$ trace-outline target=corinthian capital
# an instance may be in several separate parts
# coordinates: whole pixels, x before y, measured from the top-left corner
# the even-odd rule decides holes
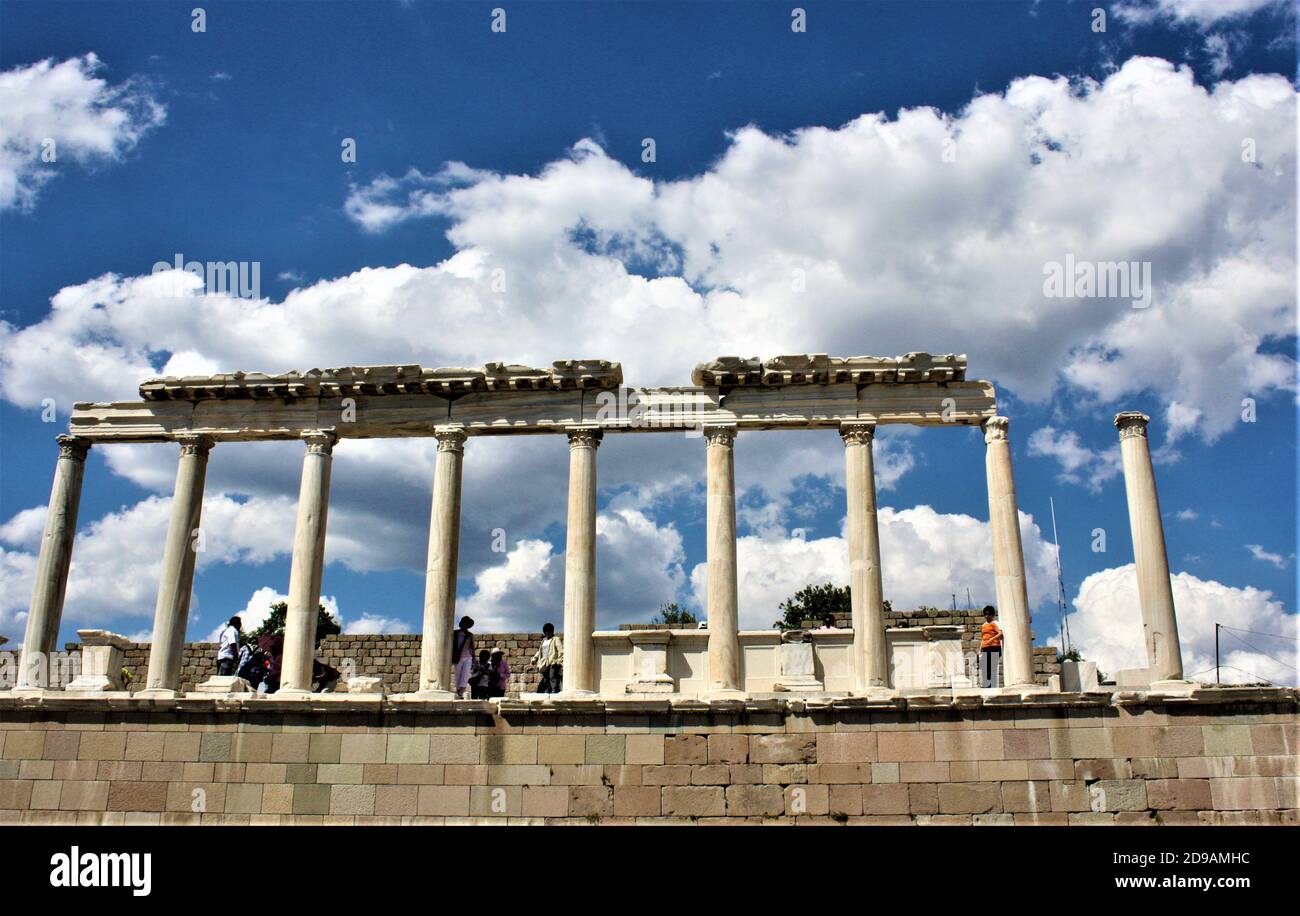
[[[703,434],[706,440],[706,447],[720,446],[729,448],[733,447],[737,432],[736,425],[704,425]]]
[[[84,462],[88,451],[91,446],[91,441],[85,438],[64,434],[56,437],[59,449],[59,457],[71,459],[80,462]]]
[[[458,426],[439,426],[434,428],[434,435],[437,440],[437,452],[448,452],[463,453],[467,435],[464,429]]]
[[[986,444],[991,444],[996,441],[1006,441],[1008,437],[1008,431],[1009,419],[1004,416],[993,416],[984,420],[982,425]]]
[[[178,435],[174,438],[180,445],[180,453],[182,457],[191,456],[206,458],[215,443],[214,439],[205,435],[188,433]]]
[[[302,433],[301,437],[305,443],[308,454],[330,455],[338,437],[334,432],[325,430],[312,430]]]
[[[597,449],[603,437],[603,430],[595,427],[574,427],[566,430],[571,448],[584,448]]]
[[[1119,430],[1121,440],[1126,438],[1135,437],[1145,438],[1147,434],[1147,426],[1150,420],[1149,416],[1137,411],[1125,411],[1117,414],[1114,419],[1114,424]]]
[[[869,445],[873,442],[876,424],[870,421],[863,421],[859,422],[845,422],[840,424],[839,433],[846,446],[853,445]]]

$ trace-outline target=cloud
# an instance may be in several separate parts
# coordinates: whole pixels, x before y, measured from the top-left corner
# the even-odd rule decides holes
[[[1075,431],[1058,429],[1049,426],[1033,431],[1028,440],[1028,451],[1031,456],[1055,458],[1062,468],[1057,478],[1062,481],[1085,486],[1094,493],[1100,492],[1103,484],[1117,475],[1122,469],[1118,445],[1102,450],[1095,450],[1084,445]]]
[[[344,626],[343,632],[350,635],[362,634],[408,633],[411,631],[411,625],[403,620],[396,618],[363,613],[359,619],[350,622]]]
[[[1279,554],[1266,551],[1261,545],[1255,544],[1245,545],[1247,549],[1255,559],[1271,564],[1280,569],[1284,569],[1287,564],[1286,558]]]
[[[955,593],[959,606],[965,606],[968,587],[975,607],[995,602],[991,539],[987,523],[963,514],[943,514],[925,505],[902,509],[883,507],[878,510],[884,595],[895,609],[905,610],[923,606],[949,607]],[[806,584],[827,582],[848,585],[848,545],[843,533],[830,537],[807,539],[769,532],[737,538],[737,550],[740,620],[743,628],[767,630],[780,615],[779,605]],[[1032,608],[1055,594],[1054,547],[1046,541],[1033,517],[1020,513],[1029,599]],[[704,607],[707,583],[707,563],[695,565],[690,580],[695,604]]]
[[[43,186],[56,176],[60,165],[69,161],[85,167],[122,160],[148,131],[164,123],[167,109],[141,82],[130,80],[113,86],[97,75],[104,68],[95,53],[56,62],[51,58],[0,73],[0,211],[11,209],[32,210]],[[55,159],[47,160],[51,150]]]
[[[1160,20],[1182,24],[1189,23],[1200,28],[1210,27],[1223,21],[1243,19],[1265,9],[1285,10],[1289,5],[1285,0],[1124,0],[1112,6],[1114,14],[1122,20],[1142,24],[1149,24]]]
[[[1271,592],[1250,587],[1237,588],[1182,572],[1171,576],[1185,675],[1190,679],[1213,682],[1215,623],[1244,632],[1221,637],[1221,678],[1227,683],[1265,679],[1277,684],[1296,685],[1297,615],[1285,613],[1283,605]],[[1146,667],[1146,660],[1134,565],[1130,564],[1091,574],[1081,583],[1069,624],[1074,646],[1111,676],[1119,669]]]
[[[1181,521],[1194,521],[1199,517],[1199,513],[1195,510],[1190,508],[1187,508],[1177,511],[1175,518]]]

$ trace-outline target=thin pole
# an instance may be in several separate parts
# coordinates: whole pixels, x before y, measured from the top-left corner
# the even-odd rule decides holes
[[[1060,556],[1060,550],[1054,506],[1054,498],[1049,497],[1049,504],[1051,514],[1056,557],[1058,594],[1058,608],[1060,612],[1060,622],[1062,641],[1066,655],[1070,652],[1068,624],[1067,619],[1068,615],[1066,609],[1064,600],[1063,577]]]
[[[1219,649],[1220,631],[1221,624],[1215,622],[1215,655],[1216,663],[1215,667],[1216,675],[1216,686],[1221,686],[1220,677],[1220,653]]]

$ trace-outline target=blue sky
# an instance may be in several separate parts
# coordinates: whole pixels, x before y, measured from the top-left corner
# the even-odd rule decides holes
[[[1049,498],[1054,498],[1075,641],[1110,670],[1139,660],[1129,534],[1111,416],[1124,408],[1148,412],[1189,674],[1205,661],[1216,620],[1247,630],[1296,636],[1295,180],[1294,19],[1287,5],[1259,0],[1106,4],[1106,31],[1095,31],[1094,3],[806,4],[807,32],[791,31],[791,4],[507,4],[505,33],[490,30],[493,4],[365,3],[205,4],[206,32],[192,31],[191,4],[0,3],[0,373],[0,634],[20,641],[58,433],[71,401],[128,397],[148,374],[400,362],[439,366],[594,357],[622,360],[629,385],[686,384],[692,364],[719,354],[968,352],[971,375],[992,379],[1010,418],[1038,642],[1057,642]],[[460,601],[486,625],[532,629],[561,615],[565,443],[472,441],[467,451]],[[696,606],[704,559],[701,442],[667,435],[609,438],[600,450],[599,625],[646,619],[667,599]],[[992,600],[981,440],[975,432],[886,430],[877,442],[887,595],[899,606]],[[418,631],[432,461],[430,442],[339,446],[323,590],[352,630]],[[834,434],[760,433],[737,440],[743,622],[766,626],[778,601],[809,581],[844,581],[842,449]],[[62,636],[89,625],[148,633],[175,456],[169,447],[92,450]],[[204,523],[212,542],[196,576],[191,638],[286,589],[300,450],[291,445],[221,446],[212,455]],[[1151,262],[1154,305],[1043,295],[1043,264],[1065,257]],[[261,299],[220,302],[210,294],[160,302],[147,281],[154,262],[187,259],[259,262]],[[1233,664],[1273,680],[1295,682],[1295,642],[1248,635]],[[39,161],[44,138],[59,139],[56,162]],[[790,270],[806,272],[807,292],[791,292]],[[506,531],[506,555],[489,547],[496,528]],[[356,140],[356,162],[341,161],[343,140]],[[489,288],[495,268],[509,281],[504,294]],[[58,408],[54,425],[41,420],[45,398]]]

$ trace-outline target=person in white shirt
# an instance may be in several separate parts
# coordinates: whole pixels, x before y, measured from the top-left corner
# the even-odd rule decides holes
[[[217,676],[229,676],[234,675],[238,659],[242,624],[240,617],[236,616],[231,618],[218,636],[217,669]]]

